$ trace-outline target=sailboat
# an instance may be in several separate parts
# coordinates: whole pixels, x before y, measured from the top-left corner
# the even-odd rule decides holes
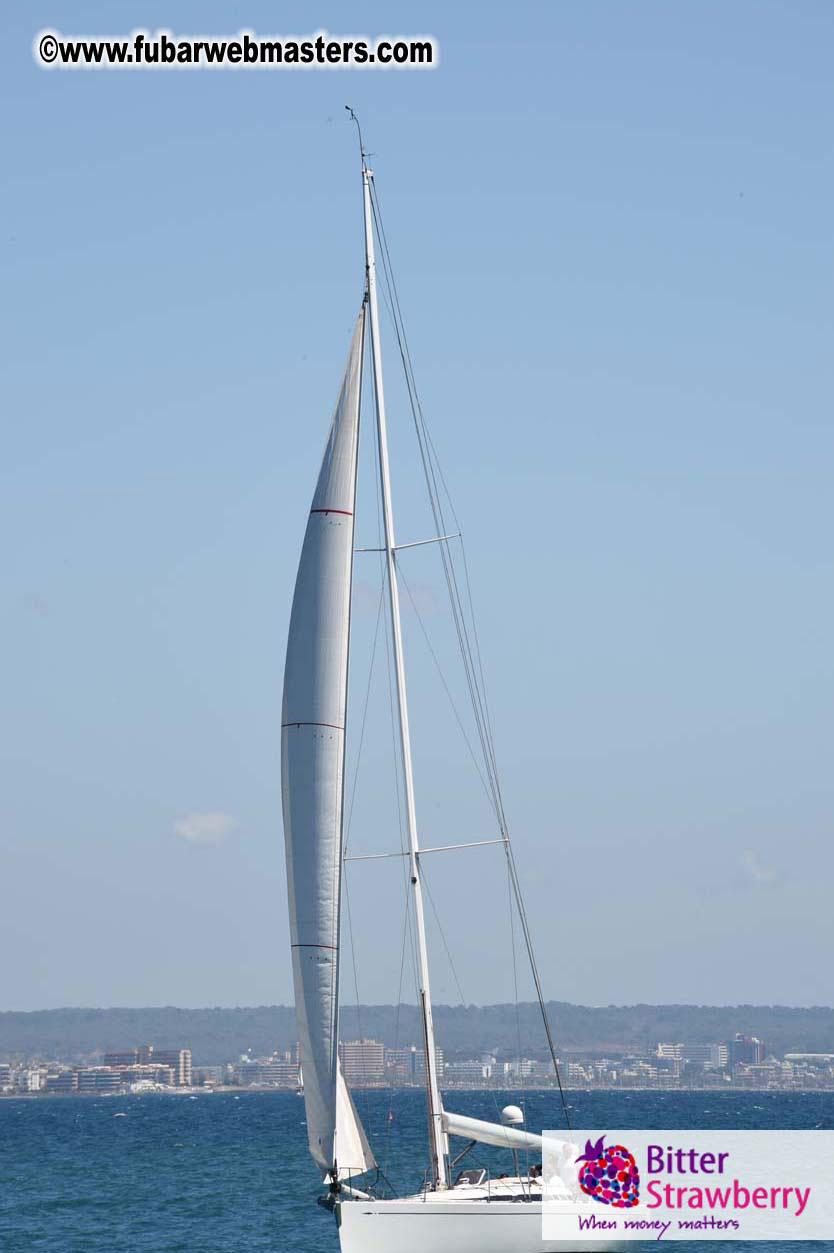
[[[543,1253],[566,1245],[542,1242],[542,1168],[519,1171],[519,1153],[542,1159],[543,1138],[523,1128],[521,1110],[509,1105],[497,1124],[453,1112],[443,1103],[437,1066],[421,873],[421,858],[437,849],[421,848],[417,822],[399,593],[398,550],[394,526],[379,321],[374,221],[376,207],[373,177],[359,130],[364,218],[365,284],[307,522],[292,605],[286,657],[282,715],[282,792],[293,977],[309,1149],[328,1191],[318,1199],[335,1213],[342,1253],[430,1253],[453,1250],[463,1253]],[[369,338],[381,494],[384,573],[394,663],[398,743],[408,841],[404,851],[411,887],[418,973],[417,997],[423,1032],[429,1149],[425,1186],[415,1195],[393,1198],[376,1190],[376,1160],[342,1073],[339,1055],[339,972],[345,778],[345,744],[360,408],[365,340]],[[450,1137],[512,1151],[516,1172],[491,1179],[485,1169],[453,1171],[466,1149],[450,1159]],[[524,912],[520,913],[554,1066],[556,1059]],[[570,1163],[578,1150],[566,1140],[564,1205],[576,1205],[570,1185]],[[504,843],[518,904],[523,906],[506,828],[495,842]]]

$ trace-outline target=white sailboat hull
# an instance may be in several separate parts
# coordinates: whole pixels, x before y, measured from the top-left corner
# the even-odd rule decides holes
[[[388,1201],[344,1201],[337,1210],[341,1253],[567,1253],[571,1250],[591,1253],[616,1247],[610,1242],[566,1241],[542,1241],[541,1201],[437,1200],[429,1194],[425,1200],[422,1196]]]

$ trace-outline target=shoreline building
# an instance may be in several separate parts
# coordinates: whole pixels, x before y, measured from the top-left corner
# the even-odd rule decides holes
[[[385,1050],[383,1044],[374,1040],[362,1039],[363,1040],[341,1042],[339,1046],[339,1054],[343,1075],[348,1086],[378,1083],[383,1081],[385,1069]]]
[[[656,1056],[660,1061],[669,1062],[693,1063],[702,1065],[706,1068],[721,1069],[727,1066],[729,1057],[729,1046],[724,1043],[683,1043],[661,1042],[656,1045]]]
[[[756,1037],[745,1036],[741,1033],[737,1033],[732,1041],[728,1043],[729,1064],[733,1069],[738,1065],[761,1065],[765,1059],[765,1047],[762,1041]]]
[[[77,1079],[77,1089],[78,1093],[89,1092],[118,1092],[124,1085],[123,1073],[119,1070],[103,1066],[82,1067],[76,1071]]]
[[[149,1061],[155,1065],[170,1066],[173,1072],[173,1082],[175,1086],[192,1086],[192,1058],[190,1049],[184,1048],[173,1050],[160,1050],[153,1048]]]
[[[252,1060],[247,1058],[234,1065],[232,1075],[234,1082],[242,1086],[266,1086],[289,1089],[297,1088],[299,1083],[299,1066],[291,1061],[275,1059]]]
[[[110,1052],[104,1055],[102,1065],[119,1071],[123,1071],[137,1067],[169,1067],[172,1075],[170,1082],[175,1086],[192,1086],[192,1063],[191,1050],[187,1048],[169,1050],[156,1048],[153,1044],[146,1044],[129,1050]],[[141,1077],[149,1077],[147,1072]]]
[[[425,1050],[410,1046],[393,1049],[386,1048],[384,1054],[386,1076],[394,1081],[408,1084],[425,1082],[426,1072]],[[436,1047],[435,1052],[437,1073],[440,1078],[444,1075],[444,1054],[442,1048]]]
[[[465,1059],[457,1061],[447,1062],[445,1066],[445,1079],[447,1083],[465,1085],[480,1086],[492,1079],[493,1068],[490,1063],[477,1059]]]

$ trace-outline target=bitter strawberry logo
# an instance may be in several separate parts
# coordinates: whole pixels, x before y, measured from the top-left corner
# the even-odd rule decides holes
[[[623,1145],[603,1146],[604,1134],[594,1145],[587,1139],[584,1153],[576,1160],[584,1163],[579,1172],[579,1182],[581,1190],[595,1201],[617,1208],[629,1208],[637,1205],[639,1197],[639,1171],[633,1155]]]

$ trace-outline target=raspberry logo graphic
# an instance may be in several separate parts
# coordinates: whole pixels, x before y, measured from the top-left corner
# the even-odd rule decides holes
[[[576,1162],[583,1162],[579,1172],[579,1183],[582,1191],[597,1202],[617,1208],[629,1208],[637,1205],[639,1197],[639,1171],[633,1155],[623,1145],[603,1146],[605,1136],[601,1136],[595,1144],[586,1140],[585,1153],[578,1158]]]

